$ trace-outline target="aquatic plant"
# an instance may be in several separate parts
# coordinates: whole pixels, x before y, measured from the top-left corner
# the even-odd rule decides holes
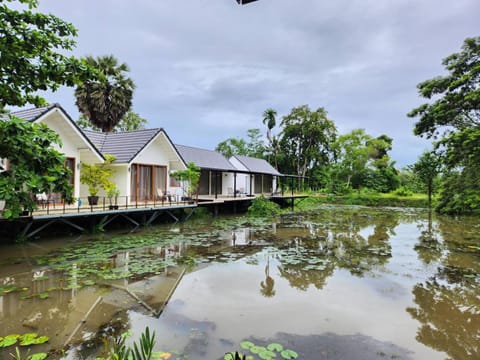
[[[270,216],[277,215],[281,213],[281,209],[279,205],[267,199],[263,195],[254,199],[248,209],[249,216]]]
[[[285,349],[283,345],[278,343],[271,343],[266,346],[261,346],[254,343],[250,341],[244,341],[240,343],[240,347],[245,350],[250,352],[251,354],[248,355],[237,352],[233,353],[231,352],[224,355],[224,360],[253,360],[259,358],[263,360],[272,360],[278,356],[286,360],[298,359],[298,353],[294,351],[289,349]]]
[[[154,358],[157,359],[169,359],[172,355],[167,352],[154,352],[153,350],[155,343],[155,330],[152,334],[148,326],[141,335],[138,343],[134,341],[133,346],[126,346],[126,340],[130,335],[130,333],[125,333],[115,337],[111,336],[104,339],[104,357],[97,357],[97,360],[149,360]]]

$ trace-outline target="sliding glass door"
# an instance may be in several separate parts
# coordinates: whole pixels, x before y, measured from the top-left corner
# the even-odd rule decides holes
[[[167,182],[167,166],[136,164],[132,164],[130,169],[131,175],[131,201],[152,201],[156,198],[161,197],[166,194],[167,190],[166,186]]]

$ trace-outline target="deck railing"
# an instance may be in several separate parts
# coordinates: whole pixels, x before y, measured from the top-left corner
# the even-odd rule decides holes
[[[146,199],[140,199],[127,196],[119,196],[116,198],[98,197],[95,204],[91,202],[90,197],[82,197],[78,198],[72,203],[67,203],[63,200],[59,201],[50,200],[52,199],[37,202],[37,209],[27,215],[29,216],[57,215],[77,213],[100,212],[134,209],[146,209],[185,205],[195,203],[195,201],[190,199],[181,198],[173,196],[165,196],[160,198]]]

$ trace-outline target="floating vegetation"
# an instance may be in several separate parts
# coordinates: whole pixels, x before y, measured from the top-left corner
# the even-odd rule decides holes
[[[251,354],[232,353],[228,353],[224,355],[224,360],[244,360],[252,360],[256,359],[269,360],[275,359],[280,357],[286,360],[294,359],[298,359],[298,353],[294,351],[289,349],[285,349],[283,345],[278,343],[271,343],[266,346],[257,345],[250,341],[244,341],[240,343],[240,347],[245,350]]]
[[[46,336],[40,336],[36,333],[27,333],[22,335],[18,334],[11,334],[4,337],[0,337],[0,348],[8,347],[14,345],[18,342],[20,346],[26,346],[42,344],[48,342],[49,338]]]

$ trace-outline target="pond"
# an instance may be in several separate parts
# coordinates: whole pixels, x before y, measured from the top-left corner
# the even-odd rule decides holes
[[[323,206],[314,211],[284,215],[278,218],[221,217],[147,228],[136,234],[117,235],[48,240],[2,248],[0,254],[0,336],[33,333],[48,337],[48,343],[19,348],[32,353],[49,352],[49,358],[86,358],[98,353],[100,332],[132,332],[129,342],[136,340],[146,327],[156,333],[155,350],[168,352],[172,359],[223,359],[225,353],[238,350],[256,359],[267,358],[265,353],[254,354],[251,346],[277,344],[296,353],[300,359],[479,359],[480,354],[480,223],[477,218],[438,217],[423,210],[355,207]],[[16,343],[1,350],[0,356],[13,353],[22,340],[17,338]],[[65,344],[71,347],[66,353],[59,351]],[[272,348],[279,358],[282,352]]]

